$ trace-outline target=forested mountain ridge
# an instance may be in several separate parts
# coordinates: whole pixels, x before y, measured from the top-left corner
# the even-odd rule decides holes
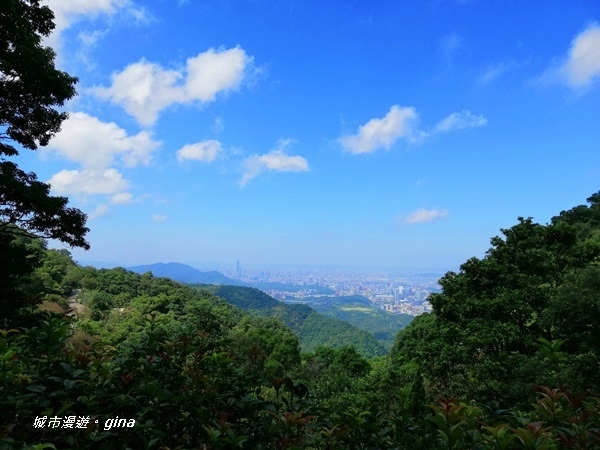
[[[260,290],[254,288],[235,286],[198,286],[199,289],[205,290],[223,299],[236,306],[260,316],[277,317],[297,334],[303,351],[312,351],[321,346],[336,348],[352,346],[364,357],[380,356],[386,353],[385,349],[376,339],[373,335],[352,325],[345,321],[332,317],[327,317],[319,313],[309,306],[301,304],[287,304],[274,299]]]
[[[397,333],[408,325],[413,320],[413,316],[405,314],[393,314],[383,311],[364,296],[356,295],[351,296],[331,297],[308,297],[304,299],[310,306],[318,312],[326,316],[333,317],[342,320],[370,333],[388,350],[392,347]]]
[[[206,290],[224,299],[229,303],[249,311],[255,315],[277,317],[298,335],[303,351],[311,351],[321,346],[340,348],[346,346],[354,346],[364,357],[380,356],[389,351],[367,330],[360,329],[342,319],[334,317],[326,317],[320,314],[311,307],[303,305],[289,305],[274,299],[258,289],[250,287],[246,283],[226,277],[218,272],[204,272],[187,265],[179,263],[155,264],[130,267],[126,269],[138,273],[152,272],[155,276],[171,278],[191,285],[199,284],[198,288]]]

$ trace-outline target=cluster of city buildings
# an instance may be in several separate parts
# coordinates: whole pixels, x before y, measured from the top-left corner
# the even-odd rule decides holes
[[[272,270],[242,268],[238,261],[235,271],[227,275],[249,283],[276,283],[283,286],[266,290],[269,295],[281,301],[300,303],[319,297],[336,297],[358,295],[365,297],[386,312],[416,315],[431,311],[431,305],[427,298],[434,292],[439,292],[440,287],[437,281],[442,275],[438,273],[418,274],[396,273],[384,270],[359,270],[296,268]]]

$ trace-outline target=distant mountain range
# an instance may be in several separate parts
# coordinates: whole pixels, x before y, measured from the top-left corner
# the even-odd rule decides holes
[[[169,263],[158,263],[146,265],[141,265],[124,268],[136,273],[142,274],[150,271],[156,277],[165,277],[185,283],[194,284],[209,284],[224,285],[247,286],[250,285],[239,280],[228,277],[217,271],[202,271],[185,264],[174,262]]]
[[[125,269],[141,274],[146,272],[150,272],[157,277],[166,277],[181,282],[191,284],[224,285],[253,287],[264,291],[275,290],[279,291],[296,292],[302,290],[309,290],[314,294],[333,294],[336,292],[326,286],[289,284],[276,282],[261,282],[249,283],[236,279],[228,277],[217,271],[202,271],[188,265],[181,263],[173,262],[171,263],[159,263],[127,267]]]

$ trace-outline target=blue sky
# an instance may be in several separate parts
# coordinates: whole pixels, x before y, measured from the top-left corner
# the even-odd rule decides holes
[[[76,0],[47,0],[56,13],[57,29],[47,42],[56,49],[58,66],[79,77],[78,97],[65,106],[71,116],[49,146],[36,152],[22,152],[21,165],[52,185],[54,194],[65,195],[89,216],[91,251],[72,250],[76,259],[130,263],[219,261],[248,264],[287,264],[455,268],[471,256],[483,257],[490,239],[525,215],[544,223],[561,211],[582,203],[600,187],[600,4],[596,0],[511,2],[486,0],[396,2],[259,0]]]

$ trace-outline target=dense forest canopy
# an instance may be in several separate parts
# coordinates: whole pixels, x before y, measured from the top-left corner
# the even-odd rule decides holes
[[[304,351],[312,351],[323,345],[334,348],[341,348],[352,345],[363,357],[383,356],[386,352],[384,346],[370,333],[354,326],[349,322],[320,314],[308,305],[302,304],[286,304],[276,300],[256,288],[233,286],[198,286],[199,289],[206,290],[224,299],[229,303],[260,316],[276,317],[288,326],[299,338],[301,346]]]

